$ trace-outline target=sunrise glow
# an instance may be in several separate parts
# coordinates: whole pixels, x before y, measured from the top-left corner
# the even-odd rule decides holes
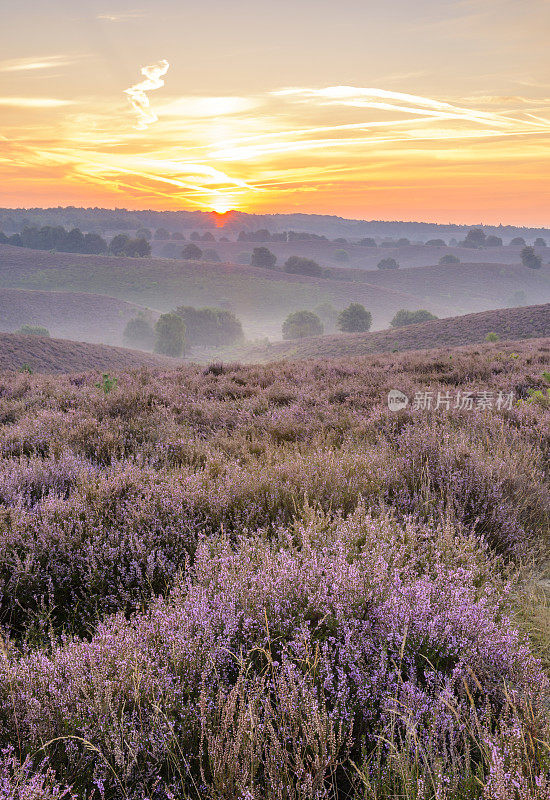
[[[72,21],[82,51],[47,52],[51,47],[8,49],[0,67],[0,176],[3,206],[66,205],[202,209],[221,213],[234,209],[256,212],[298,211],[366,218],[400,218],[466,221],[546,223],[549,188],[550,92],[535,71],[540,43],[539,25],[549,4],[527,3],[519,29],[507,3],[457,3],[454,27],[445,28],[436,6],[425,1],[420,8],[438,18],[436,33],[426,24],[411,32],[407,53],[392,53],[396,68],[392,74],[376,62],[367,69],[334,68],[334,53],[327,54],[315,82],[294,51],[287,56],[296,67],[291,82],[287,70],[276,70],[270,56],[238,55],[220,67],[214,50],[217,34],[205,42],[202,59],[193,48],[196,69],[190,71],[188,53],[178,57],[170,24],[159,28],[159,20],[136,9],[107,14],[91,7]],[[475,51],[460,80],[444,80],[445,61],[440,74],[427,70],[426,42],[439,53],[442,41],[473,39]],[[498,20],[499,33],[531,41],[524,64],[512,68],[503,43],[493,52],[494,72],[474,78],[474,68]],[[86,31],[86,12],[111,49],[98,50]],[[480,13],[485,27],[465,29],[465,13]],[[140,53],[136,38],[139,33],[155,43]],[[346,44],[338,39],[333,46],[345,66]],[[166,2],[167,19],[178,19],[178,8]],[[314,39],[307,45],[321,58],[320,42]],[[392,38],[404,36],[396,18]],[[123,71],[113,53],[124,52]],[[408,61],[419,70],[399,71]],[[370,25],[383,25],[378,14]],[[295,25],[306,24],[300,12]],[[13,11],[13,26],[21,18]],[[356,33],[346,29],[351,43]],[[156,59],[144,57],[154,50]]]

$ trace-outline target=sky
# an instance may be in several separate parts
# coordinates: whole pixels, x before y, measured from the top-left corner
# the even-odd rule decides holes
[[[233,209],[254,213],[320,213],[352,218],[550,226],[550,58],[547,38],[550,27],[550,0],[394,0],[390,3],[365,0],[154,0],[91,0],[76,4],[67,0],[34,0],[29,4],[5,0],[0,35],[0,207],[86,206],[227,211]]]

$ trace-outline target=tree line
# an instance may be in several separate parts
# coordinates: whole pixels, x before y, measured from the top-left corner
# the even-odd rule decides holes
[[[133,238],[124,234],[119,234],[113,237],[109,243],[100,235],[92,232],[84,233],[78,228],[68,230],[61,226],[45,226],[41,227],[25,227],[21,233],[16,233],[8,236],[0,230],[0,244],[8,244],[25,248],[96,255],[108,254],[117,256],[144,257],[151,256],[151,247],[147,239],[138,236]]]

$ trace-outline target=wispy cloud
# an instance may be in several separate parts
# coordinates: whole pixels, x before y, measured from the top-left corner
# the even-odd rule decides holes
[[[123,13],[101,13],[96,16],[96,19],[108,22],[124,22],[145,17],[147,12],[140,10],[133,10]]]
[[[141,73],[145,76],[144,80],[125,90],[131,104],[138,117],[138,122],[136,126],[137,130],[144,130],[149,125],[158,120],[158,116],[150,110],[150,102],[146,92],[160,88],[165,85],[162,78],[169,69],[169,64],[167,60],[162,60],[157,64],[141,67]]]
[[[39,57],[30,58],[16,59],[0,61],[0,72],[4,73],[21,72],[29,72],[57,68],[70,65],[76,60],[73,56],[62,55]]]
[[[0,97],[0,106],[5,106],[17,108],[29,108],[42,109],[53,108],[71,105],[72,101],[53,98],[40,98],[18,97]]]

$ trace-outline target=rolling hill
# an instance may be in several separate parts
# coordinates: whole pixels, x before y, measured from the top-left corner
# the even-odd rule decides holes
[[[112,346],[30,336],[0,333],[0,370],[19,370],[26,365],[34,372],[57,374],[97,370],[102,371],[121,371],[143,367],[158,368],[158,367],[173,368],[181,362],[175,359]]]
[[[409,267],[391,271],[342,269],[334,268],[330,278],[314,278],[232,263],[215,263],[156,258],[137,259],[50,252],[0,245],[0,288],[108,296],[135,307],[140,306],[165,312],[178,305],[221,306],[235,312],[242,321],[247,336],[279,338],[282,322],[290,312],[301,309],[312,309],[329,302],[338,310],[353,302],[359,302],[372,312],[375,328],[386,327],[396,310],[426,308],[442,318],[502,307],[550,301],[550,266],[546,264],[539,270],[530,270],[519,264],[473,263]],[[109,308],[109,312],[124,315],[131,310],[126,306]],[[85,338],[72,330],[68,333],[74,338]],[[115,330],[115,322],[105,328]]]
[[[431,321],[399,328],[366,333],[344,334],[309,338],[297,341],[278,342],[270,345],[235,349],[229,357],[250,363],[289,359],[310,359],[358,356],[367,354],[436,348],[445,346],[454,347],[483,342],[489,332],[497,333],[502,340],[517,340],[550,336],[550,304],[490,311]]]
[[[366,283],[354,284],[343,274],[341,280],[328,280],[288,274],[284,272],[228,263],[212,263],[153,258],[140,259],[50,252],[0,245],[0,287],[59,292],[102,294],[161,311],[168,311],[179,305],[211,306],[221,305],[235,312],[242,320],[248,335],[278,336],[282,321],[292,311],[329,302],[340,309],[356,299],[374,310],[375,316],[380,323],[402,306],[417,307],[418,298],[388,286],[379,286]],[[438,312],[453,313],[448,304]]]
[[[83,293],[12,289],[0,289],[0,329],[4,332],[15,332],[22,324],[44,325],[54,337],[89,342],[103,343],[117,345],[121,344],[123,331],[128,320],[140,313],[153,319],[157,314],[137,305],[103,295]]]

